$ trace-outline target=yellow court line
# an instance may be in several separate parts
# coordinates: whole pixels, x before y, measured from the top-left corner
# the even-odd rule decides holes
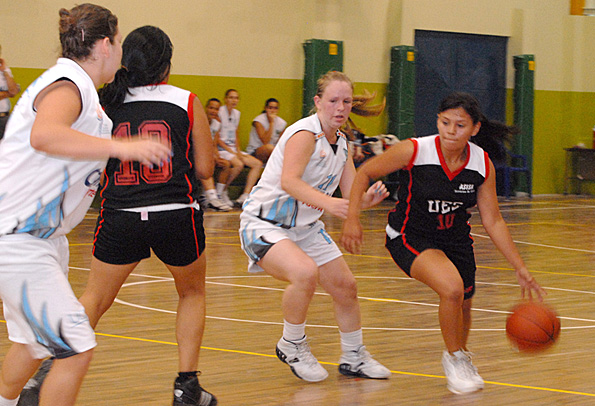
[[[514,384],[492,381],[485,381],[486,384],[517,388],[568,394],[591,397],[595,397],[595,394],[575,391],[525,385]],[[166,345],[177,346],[177,343],[169,342],[160,340],[156,340],[118,335],[103,333],[96,333],[96,335],[111,338],[117,338],[135,341],[162,344]],[[233,350],[220,348],[201,346],[201,349],[222,352],[232,353],[272,358],[276,358],[275,355],[238,350]],[[425,377],[434,378],[445,379],[445,376],[437,375],[399,371],[395,371],[391,370],[391,373],[401,375]],[[321,364],[337,366],[340,364],[329,362],[324,362],[320,361]],[[0,322],[6,323],[6,320],[0,320]]]
[[[491,381],[485,381],[486,384],[518,388],[568,394],[584,396],[595,397],[595,394],[582,392],[558,389],[506,383]],[[276,355],[267,354],[238,350],[234,350],[201,346],[201,349],[215,351],[265,357],[270,358],[276,358]],[[177,346],[177,343],[124,336],[101,333],[95,333],[98,335],[114,338],[118,338],[155,343]],[[395,371],[391,370],[391,373],[400,375],[415,376],[434,378],[445,379],[445,376],[399,371]],[[322,364],[336,366],[340,365],[337,363],[318,361]]]

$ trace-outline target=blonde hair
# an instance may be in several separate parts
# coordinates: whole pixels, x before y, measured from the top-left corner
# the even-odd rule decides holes
[[[368,104],[376,97],[376,93],[371,93],[365,89],[363,94],[353,96],[353,100],[351,113],[364,117],[375,117],[381,114],[384,110],[386,103],[386,98],[379,104],[372,105]],[[352,129],[354,129],[361,133],[363,132],[353,121],[350,116],[344,128],[348,133]]]
[[[317,85],[316,96],[321,98],[324,92],[330,83],[334,81],[339,81],[346,82],[351,88],[352,92],[354,91],[354,87],[353,83],[345,73],[338,71],[330,71],[320,77],[317,81]],[[314,105],[309,112],[309,114],[313,114],[317,112],[316,106]]]
[[[328,86],[331,82],[336,81],[342,81],[348,83],[353,91],[354,87],[352,82],[347,75],[342,72],[338,71],[330,71],[320,77],[317,82],[317,86],[316,95],[321,97]]]

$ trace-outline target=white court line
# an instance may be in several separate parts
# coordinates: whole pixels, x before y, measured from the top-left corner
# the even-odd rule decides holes
[[[401,300],[397,299],[378,298],[358,296],[359,299],[380,302],[388,302],[424,306],[437,307],[437,304]],[[222,286],[274,291],[283,292],[285,289],[230,283],[206,281],[206,283]],[[270,322],[264,321],[221,317],[215,316],[205,316],[209,319],[237,322],[270,325],[284,325],[280,322]],[[380,327],[362,327],[363,330],[397,331],[434,331],[439,332],[440,328],[402,328]],[[146,306],[139,305],[116,298],[114,302],[134,308],[172,314],[177,312],[168,310]],[[146,277],[155,279],[155,280],[126,283],[121,287],[129,287],[143,284],[173,281],[173,278],[155,277],[147,275],[135,274],[130,274],[135,276]],[[509,311],[494,310],[488,309],[472,308],[473,311],[500,314],[510,314]],[[568,289],[543,287],[544,289],[587,294],[595,294],[594,292],[580,291]],[[595,323],[595,320],[582,318],[564,317],[560,316],[560,320],[568,320]],[[273,278],[269,276],[220,276],[213,278],[221,279],[225,278],[229,279],[262,277]],[[505,331],[505,328],[472,329],[470,331],[481,332],[490,332]],[[502,283],[476,282],[479,284],[513,287],[517,288],[519,285]],[[595,328],[595,325],[588,326],[562,327],[562,330]],[[336,329],[338,326],[306,324],[311,327]],[[397,279],[412,280],[408,278],[370,277],[377,279]],[[329,296],[324,292],[315,292],[316,295]],[[359,278],[369,278],[364,276]]]
[[[571,205],[567,206],[557,206],[553,207],[535,208],[533,207],[527,208],[509,209],[505,206],[500,208],[500,212],[512,212],[535,211],[543,211],[558,210],[581,209],[595,209],[595,206],[589,205]]]
[[[565,247],[557,246],[542,244],[526,242],[525,241],[513,240],[516,244],[521,244],[541,247],[546,248],[557,249],[562,250],[575,251],[580,252],[591,253],[595,254],[595,250],[590,250],[574,248]],[[490,238],[489,236],[473,233],[471,233],[472,236],[477,237],[488,239]]]

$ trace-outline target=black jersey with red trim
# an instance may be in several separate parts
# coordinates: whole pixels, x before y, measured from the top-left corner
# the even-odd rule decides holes
[[[171,146],[172,154],[170,161],[159,167],[144,165],[137,161],[123,161],[113,158],[109,159],[105,173],[104,185],[101,191],[102,207],[119,209],[176,203],[190,204],[194,199],[192,195],[196,187],[197,180],[194,172],[192,135],[193,119],[193,102],[196,96],[191,92],[169,85],[162,84],[132,88],[120,107],[106,110],[113,121],[113,138],[128,138],[138,134],[140,137],[150,139],[160,138],[167,141]]]
[[[388,219],[390,227],[402,235],[414,235],[433,240],[441,244],[471,244],[470,227],[468,221],[471,215],[467,210],[476,205],[478,187],[483,184],[489,173],[489,159],[487,153],[473,143],[467,144],[467,162],[455,172],[451,172],[446,164],[440,148],[439,135],[411,139],[414,145],[414,153],[410,162],[399,174],[398,201],[394,210],[389,213]]]

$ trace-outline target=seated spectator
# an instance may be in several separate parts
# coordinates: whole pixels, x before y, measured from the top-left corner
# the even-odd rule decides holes
[[[234,89],[228,89],[225,95],[225,105],[220,107],[219,112],[219,117],[221,124],[220,137],[218,141],[218,146],[220,157],[231,162],[231,168],[230,173],[225,183],[218,183],[216,189],[220,199],[227,204],[233,206],[233,202],[229,199],[228,190],[229,186],[246,165],[250,168],[243,191],[239,198],[234,202],[241,206],[248,196],[252,188],[258,181],[263,163],[255,157],[247,154],[239,150],[239,130],[240,112],[235,108],[239,101],[239,93]]]
[[[246,149],[247,153],[255,157],[264,163],[267,162],[279,138],[282,134],[287,124],[286,121],[278,116],[279,106],[278,100],[274,98],[270,98],[266,100],[264,109],[261,114],[254,118],[250,132],[249,143]]]
[[[220,169],[219,176],[220,181],[226,180],[229,175],[231,164],[228,160],[221,158],[216,147],[219,136],[221,125],[219,118],[218,112],[221,105],[220,101],[216,98],[212,98],[207,101],[205,109],[209,123],[212,137],[215,144],[215,167]],[[213,176],[206,179],[201,179],[203,192],[199,201],[202,205],[206,203],[205,207],[214,209],[218,211],[230,211],[233,207],[224,202],[218,197]]]
[[[0,139],[2,139],[4,134],[6,125],[10,114],[11,105],[10,98],[16,96],[19,91],[19,87],[14,80],[12,73],[5,60],[0,57]],[[1,45],[0,47],[0,55],[1,53]]]

